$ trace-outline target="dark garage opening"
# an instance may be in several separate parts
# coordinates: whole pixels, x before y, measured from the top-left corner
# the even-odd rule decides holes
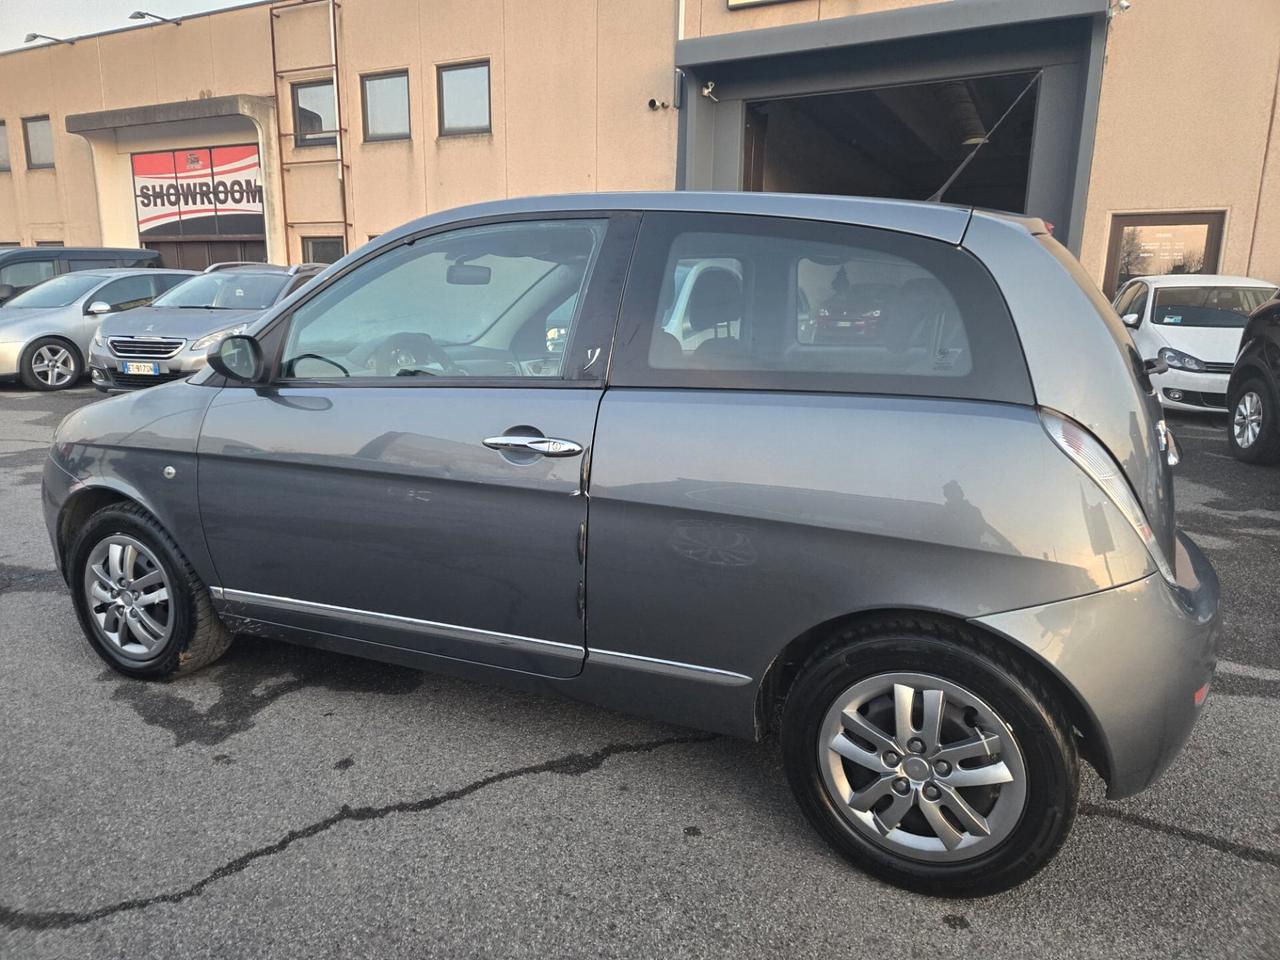
[[[869,196],[924,200],[932,196],[983,138],[991,137],[943,197],[944,201],[1024,213],[1038,89],[1032,87],[994,133],[989,133],[1036,74],[1027,72],[752,102],[747,105],[743,189],[789,192]]]

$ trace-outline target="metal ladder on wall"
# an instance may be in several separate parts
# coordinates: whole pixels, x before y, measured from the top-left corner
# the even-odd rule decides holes
[[[346,161],[345,141],[346,129],[343,121],[340,70],[338,16],[341,5],[337,0],[290,0],[271,6],[269,18],[274,91],[278,118],[282,112],[279,105],[286,104],[290,130],[278,130],[278,152],[281,170],[281,198],[284,215],[287,248],[292,227],[342,227],[343,251],[350,250],[350,231],[353,226],[350,218],[347,194],[347,182],[350,166]],[[333,130],[307,131],[312,135],[333,134],[336,156],[311,159],[287,159],[291,139],[297,144],[296,116],[293,106],[291,77],[327,69],[332,80],[337,127]],[[283,69],[279,68],[277,52],[277,21],[282,14],[292,10],[314,7],[318,4],[326,4],[329,12],[331,62]],[[291,168],[318,164],[336,164],[341,220],[291,220],[288,199],[288,173]],[[299,262],[306,259],[304,250],[299,250]],[[282,82],[285,96],[281,96]],[[284,127],[277,119],[277,127]]]

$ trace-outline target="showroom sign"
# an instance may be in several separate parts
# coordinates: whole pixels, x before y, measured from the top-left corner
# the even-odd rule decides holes
[[[265,232],[263,194],[258,146],[250,144],[175,150],[132,154],[132,167],[137,223],[140,237],[226,237],[240,235],[260,236]]]

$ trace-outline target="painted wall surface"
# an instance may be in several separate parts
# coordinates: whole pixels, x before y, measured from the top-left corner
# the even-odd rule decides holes
[[[12,171],[0,172],[0,242],[137,243],[126,157],[141,142],[163,149],[258,139],[262,153],[271,257],[298,261],[304,236],[346,235],[350,247],[426,212],[492,198],[573,190],[671,188],[675,181],[678,111],[671,107],[674,46],[678,36],[693,37],[869,13],[918,4],[926,0],[796,0],[730,11],[723,0],[344,0],[337,13],[342,145],[297,148],[293,143],[290,83],[328,76],[332,55],[328,3],[274,9],[276,76],[272,76],[272,5],[264,4],[186,19],[180,27],[160,24],[0,55],[0,118],[7,123]],[[1133,0],[1132,8],[1112,21],[1081,252],[1086,268],[1101,282],[1112,214],[1147,211],[1222,210],[1227,214],[1222,269],[1280,280],[1280,123],[1275,122],[1280,68],[1280,5],[1273,0],[1236,0],[1228,18],[1200,0]],[[66,115],[231,94],[262,97],[251,116],[76,135],[65,132]],[[485,58],[491,62],[491,131],[459,136],[438,136],[437,66]],[[397,69],[409,72],[411,138],[364,143],[360,76]],[[55,170],[25,170],[21,117],[50,114],[55,132]],[[1232,50],[1229,83],[1223,75],[1222,50]]]
[[[1133,0],[1131,9],[1113,19],[1108,41],[1081,259],[1089,274],[1102,281],[1113,213],[1221,210],[1226,213],[1221,272],[1250,275],[1280,283],[1280,135],[1276,99],[1280,75],[1280,4],[1273,0],[1238,0],[1227,6],[1195,0]]]
[[[66,244],[137,243],[128,178],[118,185],[126,200],[99,196],[99,183],[109,183],[108,192],[116,193],[118,171],[95,173],[94,155],[117,154],[116,146],[66,132],[66,115],[237,93],[265,95],[271,93],[270,38],[265,5],[187,19],[181,26],[159,25],[80,39],[73,44],[52,44],[0,55],[0,117],[8,128],[11,171],[0,172],[0,241],[18,241],[27,246],[39,240],[59,240]],[[53,127],[55,168],[26,170],[21,118],[49,114]],[[186,141],[175,131],[167,145],[176,148],[211,141],[201,133]]]

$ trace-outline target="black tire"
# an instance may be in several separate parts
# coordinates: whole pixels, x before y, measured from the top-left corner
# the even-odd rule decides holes
[[[66,389],[75,386],[84,374],[84,360],[76,346],[70,342],[58,337],[51,336],[37,339],[24,350],[19,362],[19,375],[23,384],[30,389],[41,391],[50,391]],[[46,347],[55,347],[68,352],[73,366],[73,371],[69,379],[63,384],[53,385],[40,379],[33,367],[37,354]]]
[[[230,646],[232,636],[213,610],[208,590],[167,532],[148,512],[135,504],[120,503],[107,506],[93,514],[73,541],[68,552],[68,577],[76,613],[89,644],[111,667],[128,676],[144,679],[156,679],[193,672],[217,660]],[[155,555],[166,576],[170,592],[169,616],[173,619],[171,633],[167,641],[145,660],[126,657],[113,648],[101,632],[92,614],[84,586],[86,565],[93,550],[103,539],[115,535],[123,535],[136,539]]]
[[[1050,690],[1032,670],[994,640],[969,629],[925,621],[881,620],[843,631],[806,662],[788,694],[783,712],[781,736],[784,767],[799,805],[821,835],[856,866],[892,884],[926,894],[955,897],[985,896],[1010,888],[1035,874],[1053,857],[1068,835],[1078,807],[1079,761],[1070,726]],[[858,830],[833,801],[820,768],[819,732],[827,713],[837,699],[855,683],[869,677],[896,672],[920,672],[965,688],[988,704],[1015,734],[1025,770],[1026,795],[1017,823],[994,848],[959,862],[935,862],[911,857],[872,840]]]
[[[1246,379],[1228,398],[1228,422],[1227,427],[1228,445],[1233,456],[1245,463],[1266,464],[1280,462],[1280,406],[1275,393],[1263,379],[1257,376]],[[1252,393],[1258,397],[1261,405],[1261,421],[1257,438],[1250,445],[1241,447],[1236,435],[1235,422],[1238,408],[1243,398]]]

